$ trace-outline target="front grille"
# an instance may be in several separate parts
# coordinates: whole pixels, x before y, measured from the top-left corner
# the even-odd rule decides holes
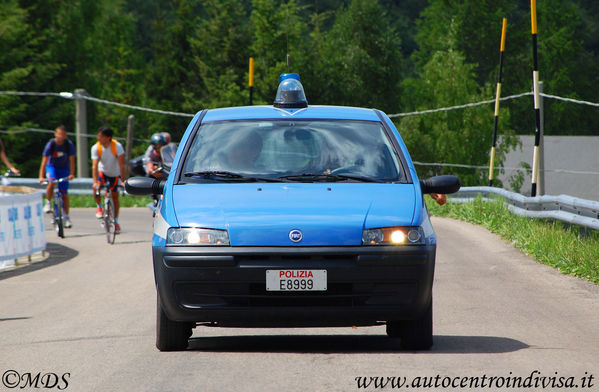
[[[280,291],[267,291],[265,284],[249,284],[249,306],[278,306],[293,307],[312,306],[316,307],[321,306],[339,306],[350,307],[356,305],[356,300],[361,296],[353,292],[353,285],[350,283],[329,283],[326,291],[309,291],[303,292],[299,291],[278,292]]]
[[[249,307],[354,307],[409,304],[414,300],[417,288],[417,283],[413,281],[408,282],[355,284],[351,283],[329,283],[326,291],[299,292],[295,291],[286,292],[266,291],[265,283],[178,283],[175,287],[178,299],[183,306],[190,307],[240,307],[244,308]]]
[[[255,254],[253,255],[236,255],[234,258],[236,263],[241,264],[248,262],[250,263],[258,261],[263,262],[276,263],[282,261],[304,261],[308,263],[315,263],[327,261],[335,261],[355,263],[357,259],[356,255],[343,255],[301,254]]]

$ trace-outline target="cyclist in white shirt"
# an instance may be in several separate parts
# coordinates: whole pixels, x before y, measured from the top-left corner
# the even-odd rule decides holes
[[[116,188],[119,183],[119,176],[124,184],[125,179],[124,158],[124,147],[117,141],[113,139],[113,131],[108,127],[103,127],[98,130],[98,141],[91,149],[93,185],[95,201],[97,205],[96,218],[102,218],[102,212],[101,200],[99,192],[101,185],[109,183],[115,211],[115,231],[118,235],[121,229],[118,222],[119,210],[119,194]]]

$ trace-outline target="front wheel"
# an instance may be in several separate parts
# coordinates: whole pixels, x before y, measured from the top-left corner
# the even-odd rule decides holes
[[[114,213],[114,209],[111,201],[106,201],[104,209],[104,225],[106,232],[106,236],[108,244],[114,244],[115,241],[116,231]]]
[[[170,320],[165,313],[162,307],[160,296],[157,294],[157,312],[156,335],[156,347],[161,351],[177,351],[186,349],[188,345],[188,340],[191,336],[193,323],[179,322]]]
[[[62,214],[63,208],[62,199],[59,197],[55,197],[54,202],[54,227],[57,234],[60,238],[64,238],[64,231],[63,212]]]
[[[431,348],[433,344],[433,324],[432,299],[427,309],[420,318],[413,320],[405,320],[387,321],[386,330],[388,336],[394,338],[400,338],[402,347],[409,350],[427,350]]]

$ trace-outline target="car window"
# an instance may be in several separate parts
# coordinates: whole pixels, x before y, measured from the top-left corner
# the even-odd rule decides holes
[[[237,121],[211,122],[202,124],[185,159],[182,173],[213,171],[225,171],[249,176],[271,178],[308,174],[332,174],[357,176],[384,181],[405,181],[403,168],[382,125],[378,122],[341,120],[319,121],[263,121]]]

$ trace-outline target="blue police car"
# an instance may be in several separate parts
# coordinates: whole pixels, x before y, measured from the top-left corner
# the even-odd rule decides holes
[[[126,189],[131,194],[161,194],[162,198],[155,214],[152,245],[157,299],[157,348],[163,351],[186,349],[193,328],[201,325],[258,327],[386,325],[387,334],[409,349],[429,349],[432,344],[432,290],[437,240],[423,199],[423,193],[453,193],[459,189],[459,180],[453,176],[441,176],[419,181],[406,147],[391,120],[380,110],[333,106],[308,106],[298,74],[283,74],[273,105],[200,110],[191,121],[182,139],[167,180],[136,177],[127,180]]]

